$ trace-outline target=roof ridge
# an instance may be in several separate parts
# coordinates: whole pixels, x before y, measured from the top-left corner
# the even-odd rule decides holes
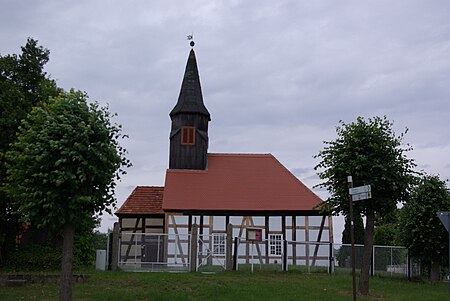
[[[208,153],[208,156],[222,156],[239,157],[272,157],[274,156],[270,153]]]
[[[170,172],[183,173],[196,173],[196,174],[198,173],[202,174],[200,173],[206,173],[209,171],[207,170],[203,170],[187,169],[167,169],[166,172]]]
[[[146,185],[138,185],[133,189],[136,190],[138,188],[164,188],[164,186],[147,185]]]

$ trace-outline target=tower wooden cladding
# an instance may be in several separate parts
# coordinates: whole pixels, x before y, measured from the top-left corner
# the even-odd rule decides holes
[[[179,96],[177,103],[169,115],[172,121],[170,137],[169,169],[183,169],[206,170],[207,164],[208,136],[208,123],[211,119],[208,111],[203,102],[201,87],[195,53],[193,49],[191,49],[188,59]]]

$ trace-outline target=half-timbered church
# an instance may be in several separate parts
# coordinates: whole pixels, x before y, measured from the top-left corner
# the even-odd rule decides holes
[[[178,100],[169,115],[171,119],[169,165],[165,175],[165,187],[147,186],[137,186],[117,212],[122,239],[119,261],[148,262],[186,262],[188,257],[189,247],[184,246],[182,237],[188,237],[194,224],[198,227],[199,237],[204,237],[202,248],[208,250],[205,254],[225,255],[224,243],[227,225],[231,224],[233,236],[245,241],[247,228],[259,228],[265,243],[256,247],[259,260],[266,263],[277,262],[282,253],[282,242],[286,240],[292,242],[289,253],[290,264],[309,264],[320,259],[319,243],[332,242],[332,219],[317,208],[322,201],[271,154],[208,153],[209,134],[208,127],[211,117],[203,99],[195,51],[191,49],[188,58]],[[249,254],[249,245],[241,251],[248,262]],[[148,236],[147,240],[135,238],[144,235]],[[178,239],[170,238],[171,234]]]

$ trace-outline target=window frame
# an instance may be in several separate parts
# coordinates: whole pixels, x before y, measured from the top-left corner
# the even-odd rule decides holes
[[[282,243],[283,239],[282,238],[282,234],[269,234],[269,255],[276,256],[281,256],[282,254]]]
[[[181,145],[195,145],[196,139],[196,128],[191,126],[185,126],[181,128]]]
[[[213,254],[216,255],[226,255],[226,234],[224,233],[215,233],[211,236],[213,236]]]

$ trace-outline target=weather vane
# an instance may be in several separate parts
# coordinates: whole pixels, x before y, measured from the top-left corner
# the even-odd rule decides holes
[[[190,44],[191,47],[194,47],[195,46],[195,42],[193,40],[193,31],[191,34],[187,36],[187,40],[191,41]]]

